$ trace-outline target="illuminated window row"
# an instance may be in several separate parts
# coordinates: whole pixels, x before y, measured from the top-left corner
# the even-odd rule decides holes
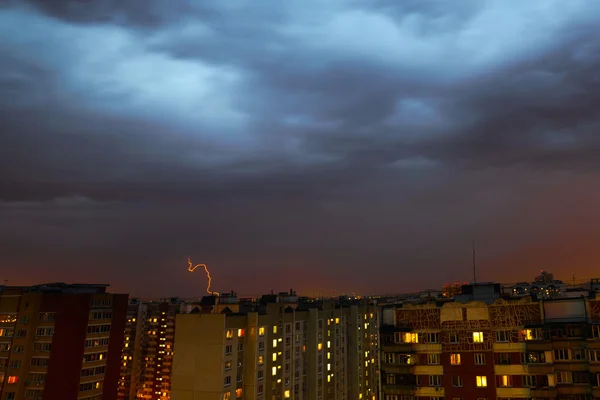
[[[98,382],[93,382],[83,383],[79,385],[79,390],[80,392],[84,392],[99,389],[101,389],[103,385],[103,381],[96,381]]]

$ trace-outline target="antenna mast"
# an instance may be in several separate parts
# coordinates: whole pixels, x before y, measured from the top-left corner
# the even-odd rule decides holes
[[[476,279],[476,259],[475,246],[475,242],[473,238],[472,245],[472,259],[473,277],[473,282],[474,284],[477,282]]]

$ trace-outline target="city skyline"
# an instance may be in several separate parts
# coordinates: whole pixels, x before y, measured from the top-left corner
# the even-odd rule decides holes
[[[263,296],[271,294],[280,295],[292,292],[298,296],[311,298],[330,299],[340,297],[358,298],[407,296],[437,292],[441,295],[447,287],[453,287],[473,284],[472,280],[465,280],[455,279],[439,285],[433,285],[415,288],[408,291],[398,291],[350,292],[342,290],[330,290],[298,291],[293,287],[286,289],[285,282],[280,282],[277,286],[265,291],[252,292],[248,289],[240,288],[219,289],[219,291],[207,291],[207,280],[200,282],[200,287],[190,296],[179,293],[164,293],[153,296],[143,296],[125,289],[114,292],[128,294],[131,300],[155,302],[160,302],[170,299],[174,299],[191,301],[210,296],[222,296],[243,299],[259,299]],[[590,283],[599,279],[598,277],[584,277],[564,279],[560,276],[556,276],[551,272],[543,270],[539,272],[550,274],[551,280],[544,283],[548,285],[555,285],[560,282],[560,287],[580,289],[590,288]],[[497,280],[483,281],[478,281],[474,284],[485,286],[491,283],[499,284],[506,295],[512,295],[512,287],[527,284],[535,286],[543,283],[536,280],[539,276],[532,276],[510,282]],[[59,284],[74,285],[82,284],[87,285],[96,283],[86,282],[38,282],[33,286],[39,286]],[[27,284],[20,285],[5,281],[5,287],[27,287]],[[108,287],[114,289],[111,283],[102,283]]]
[[[0,278],[14,285],[42,282],[108,282],[112,290],[142,297],[195,296],[206,288],[205,275],[188,273],[187,257],[209,266],[214,291],[243,289],[256,294],[291,285],[300,293],[389,293],[432,288],[453,280],[471,280],[471,243],[476,240],[478,281],[517,281],[545,268],[568,281],[573,269],[581,277],[594,277],[600,255],[597,226],[600,222],[600,140],[598,126],[600,43],[595,20],[600,4],[581,1],[466,1],[459,3],[379,0],[363,4],[347,1],[324,4],[316,1],[230,5],[217,1],[168,3],[152,0],[137,8],[136,2],[99,0],[80,8],[72,1],[10,1],[0,7],[0,164]]]

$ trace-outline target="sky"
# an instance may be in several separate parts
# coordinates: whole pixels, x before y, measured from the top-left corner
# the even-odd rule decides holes
[[[249,295],[294,289],[302,294],[397,293],[438,287],[447,282],[472,280],[471,251],[475,239],[478,280],[505,282],[530,280],[543,268],[566,280],[600,276],[600,37],[597,33],[600,2],[573,0],[463,0],[455,3],[442,0],[262,0],[257,2],[132,0],[7,1],[0,7],[0,279],[16,285],[58,281],[108,283],[110,290],[145,297],[203,295],[207,278],[200,272],[187,272],[187,258],[209,265],[214,290]]]

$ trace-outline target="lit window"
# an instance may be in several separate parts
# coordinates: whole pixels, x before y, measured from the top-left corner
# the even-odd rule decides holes
[[[476,381],[477,387],[487,387],[487,377],[485,376],[476,376]]]
[[[157,322],[157,318],[154,318],[153,321],[154,322],[156,323]]]
[[[318,343],[318,350],[322,350],[323,346],[322,343]]]
[[[277,340],[275,339],[273,339],[273,347],[276,348],[277,346]]]
[[[476,343],[483,343],[484,339],[483,334],[483,332],[473,332],[473,342]]]
[[[503,387],[511,387],[512,385],[512,376],[508,375],[500,375],[502,376],[498,376],[498,386]]]
[[[535,336],[532,329],[528,329],[521,331],[522,338],[525,340],[534,340],[535,338]]]
[[[18,376],[9,376],[7,381],[9,385],[10,384],[14,384],[18,382]]]
[[[339,324],[340,320],[339,318],[335,318],[335,323],[338,324]]]
[[[238,388],[236,391],[236,397],[240,398],[241,396],[242,398],[242,388]]]
[[[327,348],[331,348],[331,342],[329,341],[327,341]]]
[[[404,336],[403,341],[406,343],[417,343],[419,342],[418,333],[405,333]]]
[[[276,367],[272,367],[272,374],[274,377],[277,373],[277,369]]]
[[[286,398],[290,398],[290,390],[286,390],[284,393],[284,397]]]
[[[450,363],[453,365],[460,365],[461,363],[461,355],[458,353],[454,353],[450,355]]]
[[[264,336],[265,334],[265,328],[263,327],[259,327],[258,333],[259,331],[259,336]]]
[[[238,329],[238,337],[244,337],[244,329]]]
[[[277,332],[277,326],[273,326],[273,333],[276,334]]]
[[[277,355],[278,354],[274,353],[272,355],[272,360],[275,362],[277,359]]]
[[[227,330],[226,333],[226,338],[228,339],[232,339],[234,335],[234,331],[232,330]]]
[[[264,359],[262,355],[258,357],[258,365],[262,365],[264,363]]]

